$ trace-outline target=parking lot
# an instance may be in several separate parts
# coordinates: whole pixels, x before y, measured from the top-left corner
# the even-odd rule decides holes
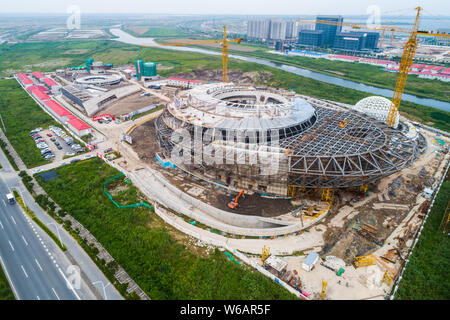
[[[76,153],[68,143],[64,140],[64,136],[59,136],[53,131],[49,129],[44,129],[38,132],[41,137],[39,141],[48,145],[48,149],[54,154],[54,157],[49,160],[53,161],[58,161],[62,160],[66,156],[72,156],[76,154]],[[76,140],[74,143],[77,144]]]

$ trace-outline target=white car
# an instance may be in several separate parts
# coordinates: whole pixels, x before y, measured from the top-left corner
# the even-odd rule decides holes
[[[76,154],[73,152],[68,152],[64,155],[69,156],[73,156]]]

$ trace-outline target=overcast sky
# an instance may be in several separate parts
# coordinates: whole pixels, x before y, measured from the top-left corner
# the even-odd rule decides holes
[[[66,13],[68,6],[77,5],[83,13],[159,13],[182,14],[232,14],[255,15],[261,14],[304,15],[328,14],[365,15],[368,7],[376,4],[380,9],[382,14],[403,15],[407,13],[414,14],[413,8],[419,4],[433,14],[441,16],[450,16],[450,1],[446,0],[1,0],[0,13]],[[405,11],[401,9],[411,9]]]

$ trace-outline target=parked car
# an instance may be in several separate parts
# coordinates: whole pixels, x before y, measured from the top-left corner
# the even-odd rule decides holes
[[[114,150],[112,148],[108,148],[104,150],[105,155],[106,154],[111,152]]]
[[[74,163],[80,161],[79,159],[74,159],[70,161],[70,163]]]
[[[48,133],[47,134],[48,137],[52,137],[52,134]]]
[[[50,154],[48,154],[43,157],[47,160],[49,160],[55,157],[56,156],[52,153]]]
[[[56,141],[53,143],[57,146],[59,146],[61,144],[57,141]]]
[[[36,137],[40,137],[41,138],[40,134],[36,133],[31,136],[34,140]]]
[[[38,132],[33,130],[33,131],[30,132],[29,135],[31,137],[37,134],[38,134]]]
[[[47,149],[48,149],[48,145],[46,143],[42,143],[38,145],[37,144],[37,148],[42,150]]]
[[[37,128],[36,127],[35,131],[39,131],[38,132],[43,130],[43,128],[41,127]]]
[[[49,139],[52,141],[53,142],[57,141],[56,140],[56,138],[53,137]]]
[[[45,142],[45,140],[41,139],[37,139],[39,140],[35,140],[36,145],[37,144]]]
[[[62,146],[58,145],[57,146],[58,151],[59,150],[63,149]]]
[[[51,150],[47,148],[42,150],[41,151],[41,155],[44,155],[51,152]]]
[[[73,156],[76,154],[73,152],[68,152],[64,155],[69,156]]]

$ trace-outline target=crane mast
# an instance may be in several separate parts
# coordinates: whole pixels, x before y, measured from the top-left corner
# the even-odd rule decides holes
[[[409,38],[407,42],[404,47],[403,54],[400,62],[399,69],[399,73],[397,79],[393,97],[388,115],[387,122],[388,126],[394,127],[399,108],[406,83],[408,74],[411,68],[416,50],[418,45],[417,40],[417,33],[419,25],[419,18],[421,7],[416,7],[417,12],[414,25]]]

